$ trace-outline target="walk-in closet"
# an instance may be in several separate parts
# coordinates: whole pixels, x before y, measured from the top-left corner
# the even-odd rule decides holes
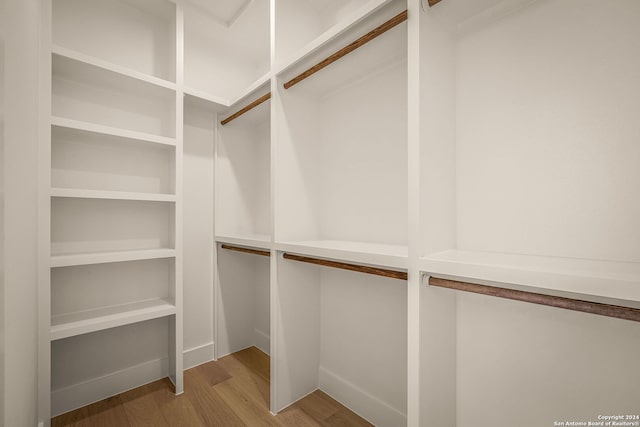
[[[0,0],[0,178],[1,364],[0,426],[141,425],[313,425],[461,427],[604,425],[640,426],[640,103],[640,0],[549,0]]]

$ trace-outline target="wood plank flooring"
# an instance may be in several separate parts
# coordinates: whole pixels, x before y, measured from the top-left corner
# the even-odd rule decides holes
[[[51,419],[53,427],[71,426],[78,427],[96,426],[113,427],[162,427],[171,426],[198,427],[221,426],[227,427],[242,426],[293,426],[297,427],[318,426],[368,426],[372,425],[321,391],[316,391],[273,417],[269,411],[269,357],[256,348],[252,347],[188,370],[184,372],[185,392],[179,396],[172,394],[173,387],[168,379],[160,380]]]

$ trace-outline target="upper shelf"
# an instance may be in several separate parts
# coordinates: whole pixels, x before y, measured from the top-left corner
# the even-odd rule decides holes
[[[176,91],[172,89],[110,70],[72,57],[59,55],[54,53],[52,57],[52,115],[92,123],[99,125],[171,138],[175,136],[175,125]]]
[[[303,2],[292,0],[276,0],[275,15],[276,24],[275,35],[275,59],[274,70],[277,74],[290,67],[342,34],[350,28],[393,0],[383,0],[315,1]]]
[[[110,0],[106,2],[102,0],[54,0],[53,5],[53,43],[62,47],[93,56],[112,64],[163,80],[175,82],[176,54],[175,36],[176,32],[176,5],[168,0]]]
[[[595,299],[599,302],[607,302],[606,299],[629,302],[625,305],[640,307],[640,263],[590,260],[570,258],[551,257],[457,250],[449,250],[421,258],[421,270],[431,275],[470,279],[478,281],[499,282],[515,288],[538,291],[578,294],[586,298]]]
[[[248,235],[227,235],[229,234],[221,235],[217,234],[215,238],[218,243],[226,243],[236,245],[259,248],[264,249],[270,249],[271,245],[271,237],[268,235],[254,234]]]
[[[328,40],[324,40],[295,61],[275,71],[286,89],[310,91],[316,98],[320,98],[356,84],[367,77],[372,76],[407,59],[407,13],[405,1],[394,1],[377,8],[364,16],[353,25]]]
[[[147,74],[92,56],[60,46],[54,45],[52,47],[52,54],[63,57],[107,70],[119,74],[162,87],[173,90],[176,90],[176,84],[172,82]]]

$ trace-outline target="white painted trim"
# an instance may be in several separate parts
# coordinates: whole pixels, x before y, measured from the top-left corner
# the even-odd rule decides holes
[[[93,379],[57,390],[52,391],[51,395],[53,416],[67,412],[154,381],[164,378],[168,376],[168,358],[161,358],[128,368]],[[213,360],[214,350],[214,342],[184,350],[184,358],[185,370]]]
[[[51,395],[52,411],[52,416],[56,416],[92,403],[168,376],[168,358],[162,358],[153,360],[100,377],[52,391]]]
[[[215,345],[213,341],[209,343],[184,350],[183,355],[184,370],[189,369],[214,360],[215,354]]]
[[[270,354],[270,335],[256,328],[254,330],[254,345],[264,353],[268,355]]]
[[[323,367],[321,365],[318,370],[319,382],[319,389],[326,393],[353,411],[373,424],[380,427],[393,427],[407,425],[407,418],[405,414],[390,405]]]

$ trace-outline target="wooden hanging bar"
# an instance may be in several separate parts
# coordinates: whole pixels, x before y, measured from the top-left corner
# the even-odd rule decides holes
[[[428,0],[429,6],[431,7],[440,2],[442,0]]]
[[[225,244],[221,244],[221,248],[225,249],[230,250],[246,253],[270,257],[270,251],[266,250],[262,250],[256,249],[237,246]]]
[[[434,277],[429,277],[429,285],[439,287],[503,298],[559,308],[616,318],[633,321],[640,322],[640,309],[587,301],[570,298],[504,288],[445,279]]]
[[[271,93],[269,92],[246,106],[237,112],[233,114],[227,118],[221,121],[221,126],[226,124],[247,112],[261,104],[271,98]]]
[[[284,84],[284,88],[288,89],[298,83],[317,72],[351,52],[403,22],[407,20],[407,10],[405,10],[358,39],[323,60],[287,82]]]
[[[355,264],[333,261],[297,255],[288,253],[284,253],[283,258],[290,260],[302,262],[329,267],[353,271],[380,276],[402,280],[407,280],[407,273],[405,272],[398,271],[381,268],[364,266]]]

